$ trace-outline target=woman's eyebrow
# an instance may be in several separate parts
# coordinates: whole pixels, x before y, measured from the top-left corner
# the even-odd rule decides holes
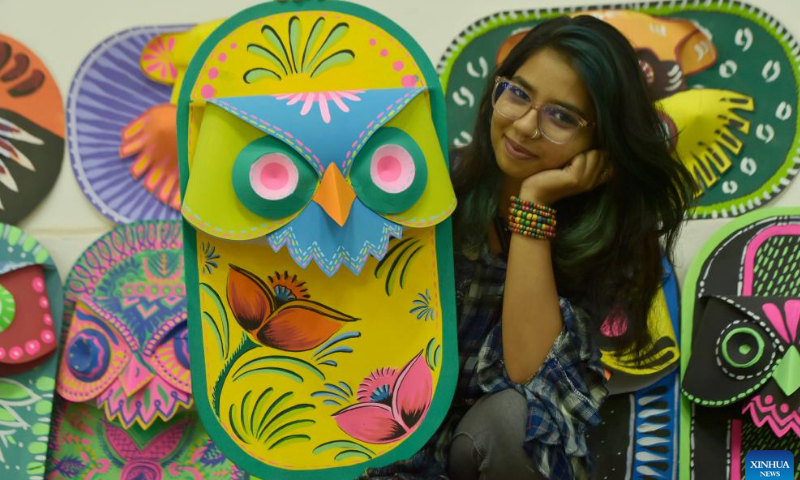
[[[573,104],[558,99],[548,102],[560,106],[577,114],[583,118],[587,118],[585,113],[579,108]],[[514,76],[511,80],[521,86],[530,94],[533,94],[538,90],[523,78],[519,76]]]

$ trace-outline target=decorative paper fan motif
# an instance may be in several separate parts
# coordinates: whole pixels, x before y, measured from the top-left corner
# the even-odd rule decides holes
[[[530,10],[494,14],[467,28],[451,45],[440,60],[439,69],[446,89],[450,146],[462,147],[471,142],[478,101],[498,61],[503,58],[528,30],[544,19],[560,15],[593,15],[610,23],[622,31],[635,47],[648,85],[665,112],[664,125],[673,133],[681,132],[672,146],[696,179],[696,204],[692,218],[711,218],[736,216],[759,207],[785,188],[797,173],[800,159],[797,153],[800,141],[796,108],[800,74],[796,41],[779,22],[755,7],[725,0],[704,6],[675,1],[633,5],[634,10],[565,7],[558,10]]]
[[[444,151],[443,98],[436,75],[419,46],[395,24],[365,8],[333,1],[261,4],[237,15],[214,31],[189,66],[178,106],[179,146],[183,194],[182,212],[191,228],[185,232],[192,381],[196,404],[212,438],[233,462],[262,478],[352,478],[373,467],[410,456],[432,435],[446,413],[455,383],[456,361],[451,239],[447,218],[456,206]]]
[[[144,27],[125,30],[103,41],[84,60],[71,86],[67,109],[70,148],[73,170],[84,192],[95,207],[114,222],[121,223],[151,219],[160,220],[177,219],[180,205],[175,124],[176,118],[175,101],[182,77],[192,53],[217,22],[194,27],[182,26]]]
[[[57,363],[55,352],[61,325],[62,309],[62,293],[61,280],[49,253],[34,239],[16,227],[0,223],[0,428],[0,473],[11,480],[44,480],[45,462]]]
[[[64,114],[62,99],[55,82],[42,61],[22,43],[0,33],[0,222],[16,224],[31,212],[46,196],[54,184],[60,171],[64,153]]]

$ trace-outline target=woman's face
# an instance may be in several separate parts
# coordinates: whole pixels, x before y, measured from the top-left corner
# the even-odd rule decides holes
[[[494,111],[491,124],[491,139],[498,165],[506,176],[521,181],[543,170],[560,168],[577,155],[592,148],[595,113],[590,95],[583,81],[567,59],[553,49],[545,48],[532,55],[509,79],[524,90],[531,99],[532,105],[553,104],[563,107],[587,121],[590,125],[579,129],[572,139],[563,144],[556,144],[545,138],[539,130],[537,110],[532,109],[520,119],[512,120]]]

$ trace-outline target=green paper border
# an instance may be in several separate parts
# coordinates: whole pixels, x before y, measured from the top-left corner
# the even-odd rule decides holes
[[[760,8],[743,2],[726,0],[717,0],[713,2],[671,0],[667,2],[646,2],[612,5],[601,5],[520,10],[507,10],[492,14],[474,23],[460,32],[458,36],[447,48],[436,67],[446,92],[453,65],[466,47],[476,38],[499,27],[510,26],[532,21],[543,20],[567,14],[603,10],[633,10],[655,15],[664,15],[694,11],[715,12],[737,15],[759,26],[780,44],[798,85],[794,106],[796,109],[800,103],[800,52],[796,54],[791,51],[798,48],[798,43],[792,36],[790,31],[776,19]],[[706,206],[697,206],[688,213],[690,219],[709,219],[737,217],[762,207],[762,204],[771,200],[791,183],[800,168],[800,111],[795,111],[795,135],[784,162],[770,178],[764,182],[759,190],[746,196]]]
[[[253,213],[270,220],[277,220],[294,215],[308,204],[313,196],[315,189],[301,189],[301,184],[307,179],[306,175],[310,172],[313,177],[314,185],[321,179],[316,171],[306,159],[297,154],[296,150],[277,138],[267,135],[259,138],[246,145],[239,153],[234,161],[232,168],[232,176],[235,195],[244,206]],[[295,190],[286,197],[279,200],[268,200],[257,194],[250,184],[250,172],[252,167],[262,156],[276,153],[284,155],[298,168],[298,183]],[[295,209],[292,204],[298,205]]]
[[[680,345],[681,349],[680,372],[682,379],[688,365],[691,345],[695,300],[697,283],[703,268],[711,253],[730,236],[747,226],[768,218],[791,216],[800,216],[800,207],[776,207],[774,208],[765,208],[745,214],[728,223],[714,233],[695,256],[684,279],[681,303],[681,336]],[[691,410],[693,403],[683,395],[680,395],[679,479],[691,479],[690,465],[691,452]]]
[[[247,454],[227,435],[212,412],[208,399],[204,366],[195,364],[192,370],[193,393],[200,418],[210,436],[230,460],[253,475],[271,479],[306,479],[323,480],[335,478],[352,478],[361,474],[367,468],[377,467],[410,457],[420,449],[435,432],[448,412],[457,381],[458,361],[456,331],[451,218],[436,226],[436,243],[442,311],[444,356],[438,384],[425,422],[400,445],[381,457],[355,465],[318,470],[288,470],[266,465]],[[188,178],[188,118],[191,90],[207,57],[220,40],[245,23],[261,17],[287,12],[310,11],[331,11],[357,16],[382,28],[396,39],[408,50],[419,65],[430,92],[432,115],[445,161],[448,163],[446,117],[444,94],[436,72],[424,51],[408,33],[388,18],[366,7],[334,0],[307,0],[303,2],[268,2],[246,9],[228,19],[204,41],[190,63],[183,81],[178,102],[177,129],[181,193],[185,195]],[[196,235],[191,225],[183,218],[184,252],[187,288],[188,318],[191,331],[198,331],[201,326],[199,307],[199,294]],[[193,358],[203,358],[202,341],[190,341],[190,353]]]

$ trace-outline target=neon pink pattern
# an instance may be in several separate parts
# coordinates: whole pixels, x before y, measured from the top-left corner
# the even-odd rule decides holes
[[[787,404],[778,405],[770,394],[764,397],[755,394],[745,406],[742,411],[743,415],[749,413],[752,420],[756,426],[760,428],[767,424],[772,430],[776,436],[781,437],[791,431],[800,439],[800,413],[796,410],[789,412],[789,408]]]
[[[731,472],[730,480],[741,480],[742,460],[741,450],[742,438],[742,431],[741,420],[731,420],[730,433],[730,441],[731,463],[730,474]]]
[[[786,343],[790,344],[798,342],[798,325],[800,322],[800,300],[793,299],[785,302],[783,312],[775,303],[766,303],[761,307],[770,322],[777,332]]]
[[[800,236],[800,224],[794,224],[792,225],[780,225],[767,228],[755,236],[748,245],[745,253],[743,277],[742,296],[752,296],[753,281],[756,255],[761,245],[769,239],[775,236],[781,236],[785,235],[792,236]]]

